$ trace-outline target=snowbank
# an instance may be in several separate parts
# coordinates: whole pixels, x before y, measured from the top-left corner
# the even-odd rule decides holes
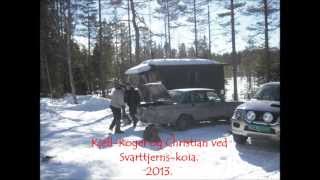
[[[109,99],[107,99],[100,97],[96,95],[87,95],[77,96],[77,98],[78,104],[74,104],[73,101],[73,97],[69,94],[68,94],[63,98],[49,101],[51,100],[49,98],[43,99],[41,100],[49,102],[47,103],[50,104],[52,103],[50,102],[56,102],[55,105],[55,106],[59,106],[70,107],[70,109],[77,110],[82,110],[86,111],[90,110],[91,111],[109,107],[110,104]],[[41,103],[44,104],[46,103]],[[44,106],[46,105],[41,105]]]
[[[95,96],[78,96],[79,104],[72,104],[72,98],[66,96],[65,98],[57,100],[51,100],[47,98],[40,99],[41,106],[40,119],[40,150],[43,155],[53,157],[50,161],[41,161],[40,168],[41,179],[152,179],[261,179],[280,179],[280,157],[279,146],[270,142],[256,142],[250,139],[246,145],[236,145],[233,141],[232,136],[229,132],[230,128],[229,124],[203,125],[197,126],[185,131],[175,131],[171,129],[161,129],[160,136],[163,141],[174,133],[178,141],[194,138],[209,142],[226,139],[228,143],[227,148],[223,148],[173,147],[165,146],[159,149],[146,146],[147,147],[138,146],[136,150],[131,147],[119,147],[119,143],[115,142],[111,147],[101,149],[91,146],[92,139],[104,139],[111,136],[114,140],[123,139],[129,141],[138,141],[143,139],[143,131],[145,126],[139,122],[136,128],[129,126],[120,127],[126,132],[124,134],[116,135],[109,135],[110,131],[108,127],[113,119],[112,114],[109,108],[109,100]],[[174,156],[177,152],[180,154],[195,154],[198,158],[198,162],[179,162],[175,161],[169,162],[152,162],[149,164],[143,161],[120,161],[120,154],[122,153],[126,155],[144,153],[155,155],[168,154]],[[167,176],[148,176],[145,168],[150,167],[160,167],[165,166],[170,167],[171,174]]]
[[[185,59],[152,59],[144,61],[138,65],[131,68],[126,71],[125,74],[129,75],[130,74],[137,74],[150,70],[150,69],[152,65],[161,66],[183,65],[188,65],[207,64],[220,64],[218,61],[206,59],[189,59],[183,58]]]

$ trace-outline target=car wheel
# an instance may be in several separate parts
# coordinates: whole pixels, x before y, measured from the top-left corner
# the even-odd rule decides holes
[[[191,117],[186,115],[181,115],[183,116],[180,116],[178,120],[176,122],[176,126],[177,130],[186,130],[189,126],[192,121],[192,118]]]
[[[245,143],[248,138],[249,137],[245,136],[233,134],[233,138],[236,143],[241,144],[245,144]]]

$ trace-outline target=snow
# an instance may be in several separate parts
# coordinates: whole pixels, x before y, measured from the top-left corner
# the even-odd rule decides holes
[[[144,63],[142,63],[129,69],[124,73],[128,75],[131,74],[137,74],[150,70],[151,68],[148,64]]]
[[[220,63],[214,60],[204,59],[191,59],[184,58],[180,59],[152,59],[146,60],[141,63],[140,64],[129,69],[124,73],[128,75],[131,74],[137,74],[150,70],[152,65],[159,66],[164,66],[183,65],[188,65],[207,64],[220,64]]]
[[[173,133],[177,140],[196,139],[210,143],[214,141],[227,140],[227,147],[171,147],[167,145],[160,148],[155,146],[148,145],[142,146],[119,147],[120,144],[115,141],[122,139],[133,142],[142,140],[143,130],[147,126],[139,122],[136,129],[129,125],[120,127],[126,133],[122,134],[110,135],[108,128],[113,118],[109,108],[110,100],[95,96],[89,95],[87,96],[78,96],[79,104],[72,104],[72,99],[69,95],[61,99],[54,100],[47,98],[40,98],[40,125],[41,129],[40,140],[40,150],[42,155],[52,156],[53,158],[46,162],[41,161],[40,171],[41,173],[41,179],[179,179],[280,179],[280,159],[279,144],[272,141],[258,141],[254,139],[249,139],[247,144],[243,145],[236,145],[231,137],[229,124],[223,122],[219,122],[215,124],[202,124],[195,126],[188,130],[184,131],[176,131],[170,128],[160,128],[160,136],[162,140],[169,139]],[[176,152],[183,154],[195,154],[198,160],[197,162],[187,161],[183,162],[177,161],[162,162],[158,161],[148,163],[143,161],[120,161],[120,153],[131,154],[148,153],[152,155],[158,155],[167,154],[174,156]],[[148,166],[155,167],[170,167],[170,171],[173,175],[161,176],[148,176],[146,170]],[[93,139],[105,139],[110,136],[113,141],[112,147],[99,148],[90,146]]]
[[[180,91],[184,91],[182,92],[187,91],[200,91],[205,90],[203,91],[207,90],[211,90],[213,89],[203,88],[185,88],[181,89],[173,89],[171,90]]]

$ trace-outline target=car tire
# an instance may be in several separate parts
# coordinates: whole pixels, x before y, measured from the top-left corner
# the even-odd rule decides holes
[[[233,138],[236,143],[241,144],[245,144],[248,138],[249,137],[245,136],[233,134]]]
[[[176,129],[182,131],[182,130],[186,130],[190,125],[190,124],[192,121],[192,117],[191,117],[187,115],[181,115],[177,121],[176,122]]]

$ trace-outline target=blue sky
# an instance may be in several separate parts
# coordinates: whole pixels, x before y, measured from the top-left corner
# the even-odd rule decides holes
[[[210,10],[211,22],[211,30],[212,52],[220,54],[227,52],[231,52],[231,42],[227,40],[230,39],[230,34],[229,32],[226,37],[223,32],[230,31],[231,27],[226,28],[222,28],[219,24],[224,19],[217,17],[217,13],[226,12],[226,10],[217,5],[212,4]],[[256,17],[252,17],[240,16],[240,13],[236,11],[235,14],[236,17],[235,22],[240,24],[235,26],[235,28],[238,32],[236,35],[236,50],[239,51],[245,49],[249,36],[249,32],[246,28],[250,23],[254,23],[260,20],[260,19]],[[177,48],[179,43],[185,43],[187,47],[191,46],[194,39],[194,33],[192,33],[193,25],[192,23],[186,23],[190,26],[182,27],[178,28],[171,31],[171,38],[172,48]],[[143,15],[144,18],[148,26],[151,27],[152,32],[157,33],[164,33],[164,23],[162,18],[161,20],[151,17],[151,26],[149,23],[149,15]],[[279,47],[280,41],[280,29],[278,28],[277,30],[270,33],[269,44],[270,47]],[[109,8],[103,5],[103,14],[102,18],[104,18],[107,20],[111,20],[113,15],[112,12],[114,8]],[[127,19],[127,12],[123,10],[118,8],[118,13],[117,14],[120,19],[125,20]],[[80,43],[86,46],[87,40],[86,38],[76,36],[75,39]],[[205,31],[198,34],[198,39],[205,35],[208,39],[208,31],[205,25]],[[151,11],[158,6],[155,0],[150,2]],[[148,4],[146,4],[146,8],[139,11],[141,14],[148,14]],[[152,39],[159,44],[161,41],[161,39],[155,37]],[[131,23],[132,35],[134,35],[133,27]],[[184,22],[185,17],[182,17],[180,22]],[[259,43],[259,44],[263,44],[263,37]],[[281,13],[277,13],[278,16],[275,18],[280,18],[279,15]],[[226,16],[225,20],[229,20],[230,18]],[[164,43],[164,38],[162,38],[162,45]],[[134,52],[134,43],[132,43],[133,49]]]

